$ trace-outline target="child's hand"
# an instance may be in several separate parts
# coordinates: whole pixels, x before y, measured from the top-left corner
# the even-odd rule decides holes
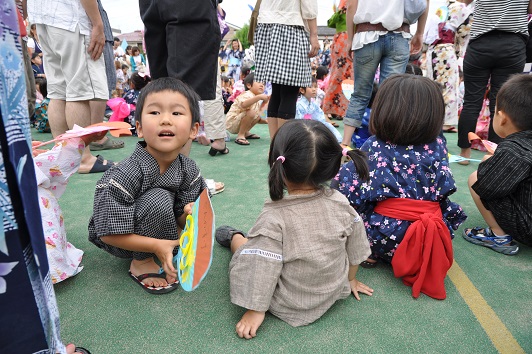
[[[366,285],[360,282],[355,278],[354,279],[349,281],[351,288],[351,290],[357,300],[360,300],[359,292],[367,295],[372,296],[374,290]]]
[[[263,102],[263,104],[265,104],[269,102],[270,96],[268,96],[265,94],[261,94],[261,99]]]
[[[192,214],[192,210],[194,205],[194,202],[192,202],[190,203],[186,205],[185,205],[184,209],[184,213],[185,217]]]
[[[167,276],[171,276],[177,279],[177,272],[173,264],[173,251],[175,247],[179,246],[179,239],[175,240],[154,239],[155,244],[154,249],[154,253],[161,263],[163,269]]]
[[[252,310],[248,310],[243,316],[236,326],[236,332],[240,338],[250,339],[256,336],[257,329],[259,328],[263,321],[265,317],[265,312],[261,312]]]

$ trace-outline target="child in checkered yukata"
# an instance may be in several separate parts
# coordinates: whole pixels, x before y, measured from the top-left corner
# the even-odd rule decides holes
[[[190,140],[194,139],[198,131],[200,118],[199,97],[190,87],[181,81],[173,78],[160,78],[146,85],[139,96],[135,117],[138,136],[145,139],[138,143],[132,155],[106,172],[96,185],[93,214],[89,224],[89,240],[97,246],[117,257],[131,259],[129,274],[131,278],[148,292],[156,294],[166,293],[176,289],[178,285],[176,270],[172,262],[179,245],[179,229],[184,227],[186,216],[191,213],[192,204],[198,197],[206,185],[195,162],[179,153]],[[155,257],[161,262],[163,273],[155,261]]]

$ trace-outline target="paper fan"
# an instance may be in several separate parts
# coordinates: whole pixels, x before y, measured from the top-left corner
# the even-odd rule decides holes
[[[208,193],[208,189],[206,187],[196,201],[192,209],[192,214],[187,216],[185,228],[181,234],[179,252],[174,258],[180,283],[183,289],[187,291],[191,291],[195,289],[205,277],[210,267],[212,260],[215,227],[214,218],[214,214]]]
[[[481,140],[482,144],[486,147],[487,151],[491,154],[495,154],[494,153],[498,145],[495,143],[488,140],[481,139],[478,135],[472,132],[469,132],[468,135],[468,139],[470,143],[473,140]]]

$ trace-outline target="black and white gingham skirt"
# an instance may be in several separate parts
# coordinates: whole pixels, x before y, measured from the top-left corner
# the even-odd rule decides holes
[[[256,67],[255,76],[255,80],[261,82],[269,82],[284,85],[302,87],[311,87],[311,75],[310,60],[307,55],[310,49],[310,41],[308,35],[303,26],[293,26],[277,24],[258,24],[255,33],[255,61]]]

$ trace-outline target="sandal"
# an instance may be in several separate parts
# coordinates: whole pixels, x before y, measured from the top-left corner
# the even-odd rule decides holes
[[[513,241],[511,236],[508,235],[498,236],[494,234],[489,227],[484,228],[478,227],[470,229],[464,229],[462,235],[465,240],[469,242],[474,244],[479,245],[490,248],[495,251],[507,255],[514,255],[518,253],[519,249],[518,245]]]
[[[334,127],[338,128],[339,126],[339,124],[335,122],[330,122],[330,124]]]
[[[248,235],[244,232],[234,228],[230,226],[221,226],[216,229],[215,234],[215,238],[216,240],[221,246],[229,248],[230,247],[233,236],[238,233],[242,234],[245,238]]]
[[[251,135],[247,135],[245,138],[246,140],[249,139],[260,139],[260,136],[259,136],[255,134],[249,134]]]
[[[94,173],[98,173],[105,172],[116,164],[113,161],[104,159],[102,155],[97,155],[96,158],[97,158],[89,172],[78,172],[80,171],[77,172],[81,174]]]
[[[359,265],[364,268],[369,269],[374,268],[377,266],[378,262],[377,258],[375,256],[371,255],[370,255],[367,260],[362,261]],[[372,261],[374,262],[371,262]]]
[[[208,153],[212,156],[216,156],[217,153],[219,153],[223,155],[229,153],[229,150],[226,145],[223,149],[217,149],[211,146],[211,147]]]
[[[241,145],[250,145],[249,141],[248,141],[244,138],[237,138],[236,140],[235,138],[235,143]]]
[[[205,179],[206,184],[210,194],[212,196],[222,192],[225,190],[225,186],[223,182],[216,182],[212,179]]]
[[[104,143],[100,143],[92,142],[89,145],[90,150],[93,151],[98,151],[112,149],[119,149],[124,147],[124,141],[120,140],[112,140],[108,138],[107,139]]]

